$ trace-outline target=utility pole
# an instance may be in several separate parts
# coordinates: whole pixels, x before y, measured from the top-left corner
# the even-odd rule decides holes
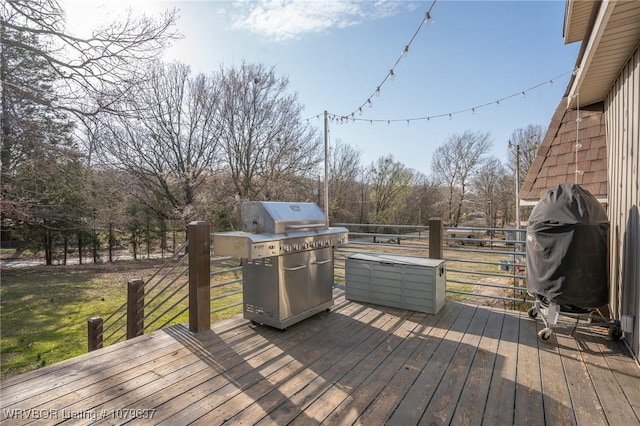
[[[328,114],[326,110],[324,112],[324,210],[328,220],[329,218],[329,190],[328,192],[329,186],[328,182],[329,176],[329,161],[328,138]]]
[[[516,144],[516,185],[516,228],[518,231],[516,232],[518,241],[520,240],[519,235],[520,223],[521,225],[520,218],[519,195],[520,183],[519,185],[520,173],[520,148],[519,144]]]
[[[520,240],[520,217],[519,196],[520,182],[519,184],[520,174],[520,147],[518,143],[513,143],[509,140],[509,148],[515,147],[516,153],[516,165],[515,188],[515,199],[516,227],[515,238],[518,243]],[[516,246],[518,245],[516,242]]]

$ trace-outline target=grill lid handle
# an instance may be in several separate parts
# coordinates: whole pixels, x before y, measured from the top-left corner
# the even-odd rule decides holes
[[[322,223],[319,223],[315,224],[292,224],[285,226],[289,229],[297,229],[314,228],[318,228],[322,227],[322,228],[326,227],[326,224]]]

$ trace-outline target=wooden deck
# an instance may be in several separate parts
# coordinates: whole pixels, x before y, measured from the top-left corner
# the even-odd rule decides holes
[[[451,302],[436,316],[350,302],[339,297],[332,312],[319,314],[282,332],[268,327],[255,327],[241,317],[215,324],[210,331],[195,336],[184,326],[177,326],[109,347],[4,381],[1,388],[1,420],[7,424],[87,424],[229,424],[321,424],[403,425],[420,424],[633,425],[640,424],[640,370],[633,359],[625,355],[620,344],[611,341],[601,329],[577,330],[572,337],[567,330],[555,332],[549,343],[538,343],[536,332],[542,326],[524,313]]]

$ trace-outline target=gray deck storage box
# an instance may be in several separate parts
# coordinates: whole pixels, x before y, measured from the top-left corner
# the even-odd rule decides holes
[[[446,269],[445,260],[408,256],[368,253],[357,253],[349,255],[346,259],[345,274],[346,298],[350,300],[400,308],[432,314],[437,314],[445,304]]]

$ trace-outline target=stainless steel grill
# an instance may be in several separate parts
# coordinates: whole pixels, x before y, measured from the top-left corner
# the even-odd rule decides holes
[[[327,218],[315,203],[261,202],[248,202],[243,204],[241,213],[245,231],[217,233],[212,234],[215,255],[233,256],[241,258],[243,267],[243,315],[253,322],[284,329],[323,310],[329,310],[333,303],[332,295],[333,277],[333,251],[335,246],[345,244],[349,238],[347,228],[329,227]]]

